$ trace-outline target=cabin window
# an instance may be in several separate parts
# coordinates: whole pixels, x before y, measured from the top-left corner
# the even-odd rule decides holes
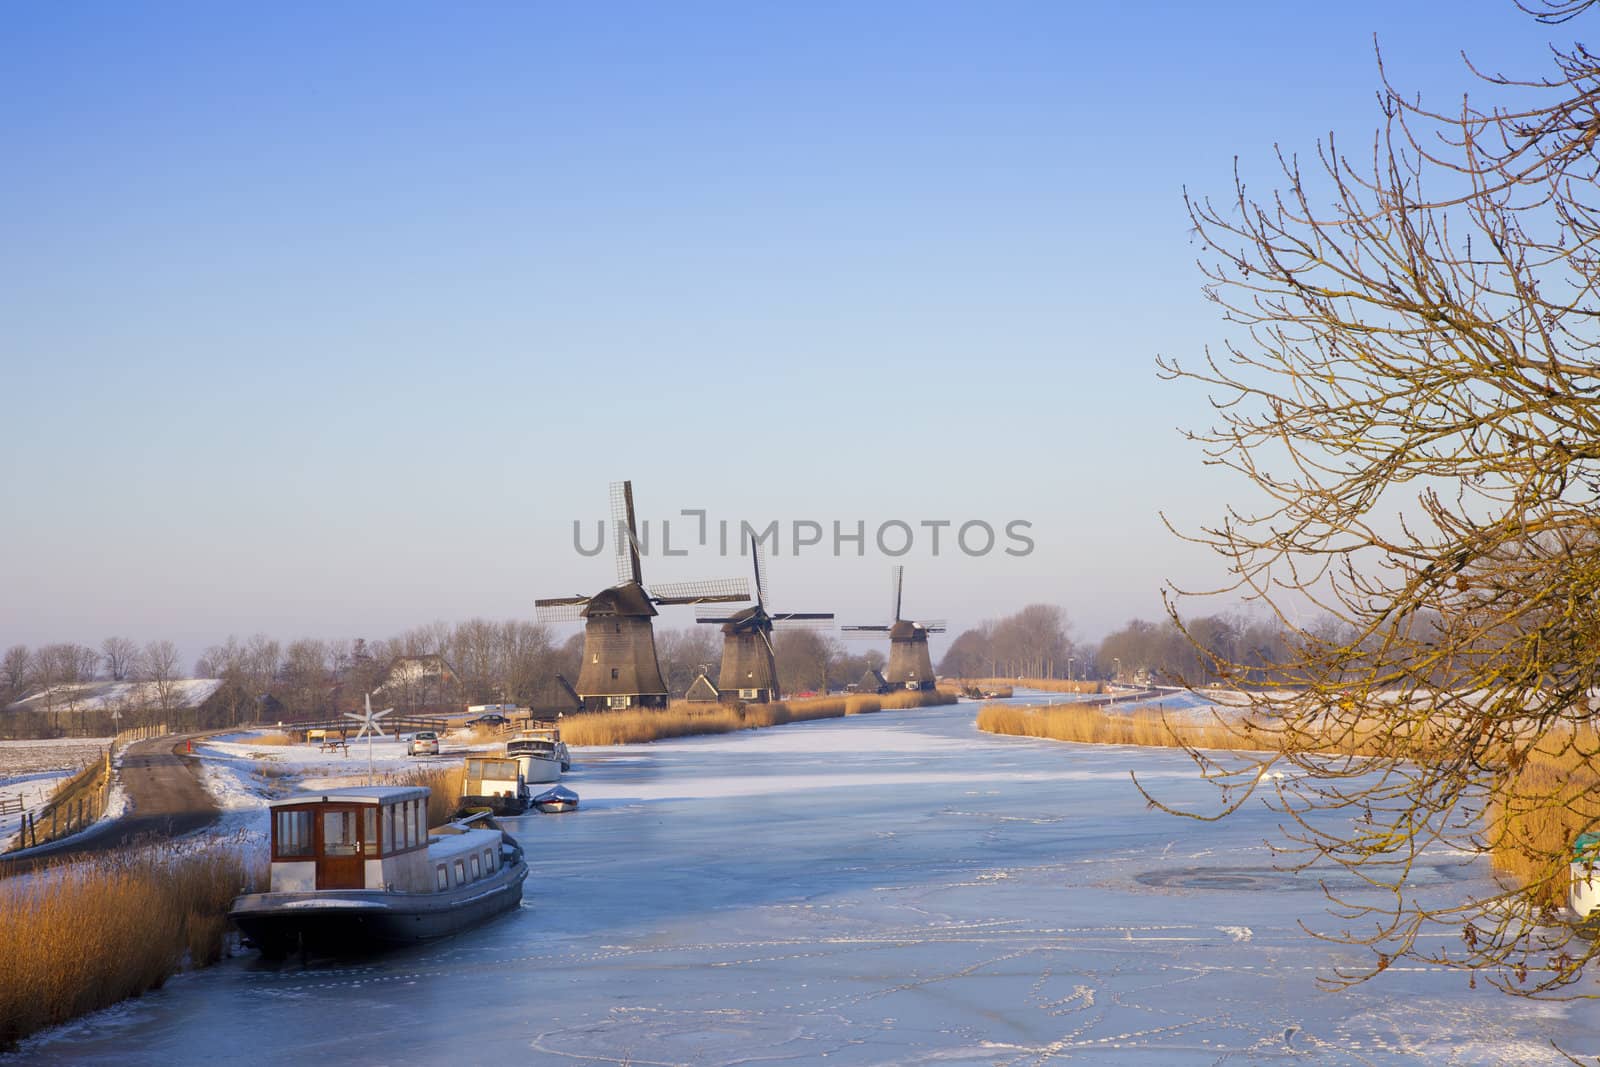
[[[464,861],[457,859],[454,863],[456,882],[457,885],[465,884],[466,878],[466,871]]]
[[[479,879],[482,875],[479,858],[477,854],[473,854],[470,858],[471,875],[474,880]]]
[[[384,855],[394,854],[400,847],[395,831],[397,826],[396,815],[396,804],[383,805],[382,827],[383,829]]]
[[[313,817],[312,812],[303,810],[291,810],[277,812],[274,845],[275,855],[285,858],[313,855],[313,843],[312,839]]]
[[[495,869],[494,855],[491,850],[485,849],[483,853],[484,864],[486,871],[492,873]]]
[[[355,812],[348,810],[324,811],[322,853],[328,856],[357,855],[359,843]]]
[[[403,813],[405,841],[407,848],[413,848],[417,843],[417,836],[415,827],[416,819],[415,801],[405,801],[404,805],[405,809]]]
[[[379,843],[378,838],[378,808],[369,806],[364,809],[364,825],[363,850],[366,855],[373,856],[378,854]]]
[[[436,881],[437,889],[444,890],[449,888],[449,877],[446,865],[440,863],[436,868]]]

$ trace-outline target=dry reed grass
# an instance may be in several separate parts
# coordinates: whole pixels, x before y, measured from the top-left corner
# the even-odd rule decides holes
[[[1536,902],[1554,907],[1565,903],[1569,884],[1572,846],[1577,835],[1600,822],[1600,736],[1593,728],[1554,730],[1542,737],[1517,767],[1504,769],[1496,778],[1485,813],[1485,837],[1493,866],[1530,889]]]
[[[266,884],[265,866],[252,867],[235,845],[219,844],[197,852],[146,851],[57,867],[29,878],[0,883],[0,961],[4,961],[4,980],[0,982],[0,1047],[7,1047],[29,1034],[160,986],[180,968],[205,966],[220,958],[226,946],[228,908],[236,895]]]
[[[700,704],[677,701],[664,710],[638,710],[591,713],[569,716],[562,721],[562,740],[573,746],[599,746],[640,743],[675,737],[717,734],[893,709],[910,708],[955,702],[953,697],[932,691],[891,693],[880,697],[863,695],[814,697],[761,704]]]
[[[267,731],[250,738],[249,743],[253,745],[270,746],[287,746],[301,743],[299,738],[282,731]]]
[[[1130,745],[1219,749],[1260,749],[1273,747],[1271,736],[1249,721],[1184,723],[1164,719],[1160,712],[1109,713],[1099,708],[1074,704],[1063,704],[1040,707],[985,705],[977,715],[977,727],[985,732],[1095,744]]]

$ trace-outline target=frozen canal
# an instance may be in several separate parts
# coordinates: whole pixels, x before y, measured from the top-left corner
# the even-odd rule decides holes
[[[1150,811],[1128,781],[1129,769],[1173,799],[1207,796],[1182,756],[1157,750],[1085,747],[977,734],[971,704],[580,753],[569,783],[583,795],[585,811],[512,820],[536,868],[522,910],[448,942],[360,962],[269,967],[247,957],[174,980],[163,990],[30,1042],[12,1061],[51,1063],[735,1064],[942,1064],[1311,1062],[1315,1063],[1563,1063],[1551,1040],[1582,1056],[1600,1052],[1600,1011],[1586,1004],[1536,1004],[1466,987],[1466,977],[1399,965],[1367,985],[1342,993],[1320,992],[1314,978],[1356,953],[1312,941],[1294,921],[1330,926],[1313,881],[1275,872],[1261,843],[1276,821],[1262,809],[1213,825]],[[1423,893],[1459,894],[1484,874],[1444,863],[1423,872]]]

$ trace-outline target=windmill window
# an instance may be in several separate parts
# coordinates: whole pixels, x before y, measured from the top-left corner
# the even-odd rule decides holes
[[[614,623],[614,632],[620,634],[621,630],[620,622],[616,622],[618,623]]]
[[[610,673],[612,679],[615,680],[619,679],[619,669],[613,668]]]

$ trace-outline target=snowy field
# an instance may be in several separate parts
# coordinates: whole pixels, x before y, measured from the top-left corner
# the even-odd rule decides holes
[[[35,1039],[7,1061],[61,1064],[196,1064],[237,1056],[256,1063],[809,1064],[971,1064],[1107,1063],[1562,1064],[1552,1040],[1583,1058],[1600,1053],[1600,1011],[1584,1004],[1535,1004],[1467,985],[1466,977],[1403,963],[1345,993],[1320,991],[1315,978],[1364,955],[1309,939],[1296,920],[1331,929],[1314,879],[1277,871],[1262,843],[1277,819],[1260,808],[1216,825],[1176,819],[1149,809],[1127,779],[1130,768],[1168,799],[1198,801],[1209,796],[1184,758],[1162,750],[1078,746],[976,733],[972,704],[799,724],[779,729],[610,749],[578,749],[567,783],[584,797],[580,812],[508,820],[536,867],[522,909],[449,941],[368,959],[268,965],[250,956],[171,980],[164,989]],[[1488,885],[1485,868],[1443,856],[1420,870],[1415,893],[1444,901]]]
[[[0,799],[21,798],[25,811],[41,807],[60,783],[75,774],[86,764],[101,757],[113,740],[109,737],[37,740],[0,741]],[[0,848],[16,834],[21,824],[22,814],[8,810],[0,814]]]

